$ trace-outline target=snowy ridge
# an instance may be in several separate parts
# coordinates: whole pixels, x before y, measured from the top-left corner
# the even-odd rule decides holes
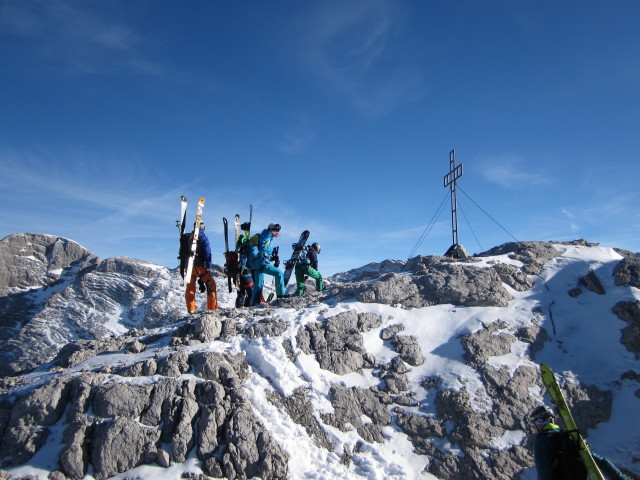
[[[10,411],[17,399],[53,384],[53,378],[63,382],[89,375],[102,385],[119,384],[151,389],[167,380],[205,386],[209,381],[198,367],[201,356],[218,355],[244,359],[247,374],[238,378],[254,417],[286,455],[286,478],[299,479],[534,478],[528,425],[521,420],[532,407],[548,399],[537,376],[537,364],[548,363],[560,375],[579,427],[586,431],[592,448],[636,477],[640,476],[640,433],[629,425],[640,425],[640,355],[621,343],[622,330],[631,325],[612,312],[614,305],[640,303],[640,289],[634,284],[618,285],[616,272],[624,257],[609,247],[553,244],[556,256],[545,261],[538,275],[530,275],[531,289],[502,285],[510,298],[506,306],[465,306],[441,304],[409,309],[400,304],[344,300],[340,278],[349,282],[350,293],[359,277],[365,290],[373,282],[394,282],[394,268],[376,275],[370,266],[333,277],[327,296],[309,293],[301,299],[281,300],[267,308],[235,310],[223,276],[216,276],[222,311],[185,318],[176,272],[156,267],[148,279],[128,262],[111,264],[136,273],[129,279],[118,272],[100,272],[96,282],[120,299],[115,304],[108,293],[94,300],[96,314],[109,310],[110,330],[137,328],[101,351],[65,368],[59,360],[44,364],[32,372],[4,382],[4,411]],[[194,476],[227,471],[222,450],[217,450],[218,467],[201,459],[197,445],[188,449],[185,460],[175,460],[180,446],[174,441],[157,441],[154,459],[108,478],[175,479],[188,471]],[[36,475],[43,479],[62,468],[59,454],[64,448],[63,433],[70,428],[66,415],[61,415],[49,429],[47,440],[31,457],[12,466],[9,446],[2,444],[5,467],[13,476]],[[473,259],[473,268],[491,269],[502,263],[522,270],[530,264],[505,252],[494,256]],[[94,451],[83,478],[101,478],[101,460]],[[179,358],[184,371],[162,369],[162,364]],[[415,270],[401,274],[422,283],[425,277]],[[123,315],[116,305],[134,305],[135,314]],[[173,321],[169,324],[155,323],[150,317],[157,314]],[[153,291],[151,308],[136,306]],[[107,408],[92,399],[91,412]],[[174,460],[170,466],[161,466],[165,453]],[[5,437],[19,430],[9,422]],[[599,281],[598,289],[586,281],[586,277]],[[116,418],[104,417],[100,421],[106,426]]]

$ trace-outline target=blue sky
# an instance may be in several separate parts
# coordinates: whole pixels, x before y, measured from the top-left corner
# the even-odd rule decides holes
[[[222,217],[247,216],[250,203],[254,205],[254,232],[273,222],[282,223],[281,250],[288,255],[291,243],[305,227],[323,247],[319,269],[326,275],[389,258],[406,260],[449,192],[442,186],[452,148],[464,169],[459,192],[459,241],[473,254],[512,240],[568,240],[579,238],[640,252],[640,196],[637,185],[640,172],[640,2],[634,1],[283,1],[6,1],[0,3],[0,238],[15,232],[40,232],[72,238],[102,258],[125,255],[169,266],[176,266],[179,197],[184,194],[190,199],[189,217],[195,216],[195,200],[202,195],[208,200],[204,215],[216,263],[223,263]],[[442,255],[452,243],[448,202],[416,253]]]

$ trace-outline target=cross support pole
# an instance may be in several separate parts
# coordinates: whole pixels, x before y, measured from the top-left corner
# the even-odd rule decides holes
[[[463,174],[463,164],[456,165],[455,154],[455,150],[452,150],[449,155],[450,163],[450,170],[444,177],[444,187],[450,187],[451,205],[452,231],[452,237],[453,243],[450,250],[455,251],[459,245],[458,238],[458,224],[457,207],[456,186],[456,182]]]

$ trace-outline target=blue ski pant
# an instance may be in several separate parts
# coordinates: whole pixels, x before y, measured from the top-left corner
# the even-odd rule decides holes
[[[285,294],[284,275],[282,271],[270,264],[268,264],[261,268],[253,270],[254,285],[252,293],[251,304],[252,306],[260,303],[262,296],[262,292],[264,285],[264,276],[265,274],[273,276],[275,280],[276,293],[279,297]]]

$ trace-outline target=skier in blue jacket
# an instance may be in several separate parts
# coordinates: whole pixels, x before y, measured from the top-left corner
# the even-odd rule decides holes
[[[267,274],[273,276],[275,280],[277,298],[285,297],[284,275],[282,271],[271,264],[274,247],[273,239],[278,237],[281,229],[280,224],[270,223],[266,229],[262,231],[258,238],[258,245],[252,245],[249,250],[248,257],[248,262],[253,274],[254,281],[254,285],[252,293],[251,306],[259,304],[262,298],[262,292],[264,285],[264,275]]]
[[[191,278],[184,278],[188,261],[191,255],[191,243],[193,238],[194,232],[187,234],[183,234],[180,240],[180,250],[179,254],[180,262],[180,273],[187,285],[185,292],[185,298],[187,309],[190,314],[196,312],[196,281],[201,292],[207,291],[207,310],[213,310],[218,309],[217,298],[217,290],[215,281],[211,273],[213,267],[212,263],[210,243],[208,238],[205,233],[205,224],[201,221]]]

